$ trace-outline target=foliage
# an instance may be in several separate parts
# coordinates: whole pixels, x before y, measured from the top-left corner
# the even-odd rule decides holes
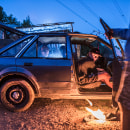
[[[20,26],[20,22],[18,21],[17,20],[15,17],[14,18],[12,14],[10,14],[7,18],[7,23],[10,24],[14,24]]]
[[[29,16],[28,15],[24,21],[23,19],[22,27],[31,27],[32,25],[32,23]]]
[[[28,27],[32,26],[32,23],[29,16],[27,16],[25,20],[24,19],[22,23],[19,23],[21,22],[16,19],[18,18],[15,18],[11,13],[8,17],[7,15],[5,11],[4,11],[2,6],[0,6],[0,21],[7,24],[13,24],[23,27]]]
[[[2,7],[0,5],[0,21],[2,22],[6,22],[7,20],[7,16],[5,12],[4,12]]]

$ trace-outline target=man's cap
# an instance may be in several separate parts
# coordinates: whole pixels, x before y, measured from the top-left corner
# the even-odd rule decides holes
[[[100,54],[100,50],[97,48],[93,48],[89,51],[96,54]]]

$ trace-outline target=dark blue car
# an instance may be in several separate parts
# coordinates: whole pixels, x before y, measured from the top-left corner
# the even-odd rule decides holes
[[[11,43],[0,49],[0,98],[3,105],[8,109],[12,111],[23,111],[29,108],[33,102],[35,98],[39,98],[64,99],[111,99],[112,93],[112,89],[100,82],[96,82],[91,84],[79,85],[78,64],[78,60],[82,57],[86,56],[90,48],[95,47],[99,47],[102,55],[108,59],[108,65],[109,71],[112,75],[111,68],[111,63],[113,58],[112,47],[111,45],[96,35],[72,33],[36,33],[34,34],[26,34],[21,38]]]

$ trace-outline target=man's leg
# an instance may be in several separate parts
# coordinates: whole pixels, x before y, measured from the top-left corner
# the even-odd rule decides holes
[[[111,82],[110,81],[111,76],[106,72],[104,71],[105,72],[98,73],[98,77],[97,81],[101,81],[105,83],[107,84],[105,85],[107,85],[112,88],[113,88],[113,83]]]
[[[120,118],[121,126],[121,130],[130,130],[130,110],[127,110],[125,106],[124,106],[120,103],[118,103],[120,110]]]

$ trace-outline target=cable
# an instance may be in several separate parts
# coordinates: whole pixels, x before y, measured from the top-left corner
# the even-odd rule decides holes
[[[89,22],[84,18],[70,8],[66,5],[61,2],[60,0],[56,0],[58,3],[71,12],[82,20],[87,23],[91,26],[99,31],[100,31],[98,28]]]
[[[95,16],[98,20],[99,18],[99,16],[88,6],[81,0],[78,0],[81,5],[92,14],[94,15],[92,16]]]
[[[78,0],[81,5],[92,14],[94,15],[92,16],[94,16],[98,19],[101,17],[95,13],[89,6],[85,4],[86,3],[82,1],[84,0]],[[110,18],[109,17],[109,19],[110,19]]]
[[[116,0],[112,0],[114,5],[115,5],[116,8],[119,12],[125,23],[127,23],[128,23],[126,18],[124,14],[117,1]],[[127,24],[127,25],[128,25],[129,24]]]
[[[78,0],[81,5],[87,10],[94,16],[98,19],[101,17],[95,13],[90,7],[83,2],[83,0]],[[94,33],[98,33],[95,35],[101,35],[105,37],[106,40],[105,34],[100,31],[93,30],[92,35]]]

